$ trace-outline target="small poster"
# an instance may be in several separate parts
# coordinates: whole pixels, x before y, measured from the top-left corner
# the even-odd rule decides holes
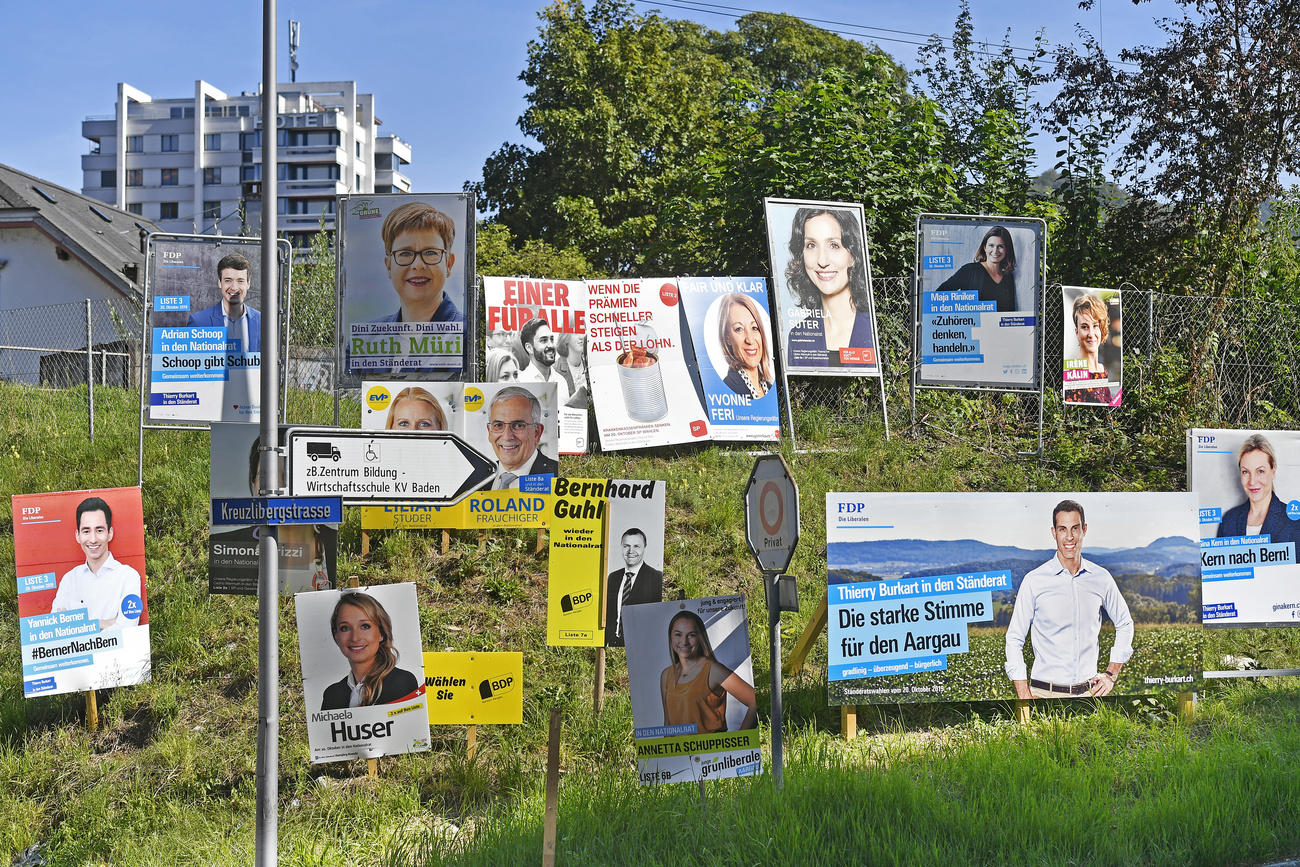
[[[695,387],[694,376],[686,356],[681,335],[677,282],[669,277],[640,280],[588,281],[587,331],[591,386],[602,450],[611,451],[707,440],[709,436],[707,416]]]
[[[712,440],[773,441],[780,437],[780,417],[771,319],[769,313],[766,281],[761,278],[679,278],[683,324],[690,338]]]
[[[752,663],[744,597],[737,595],[631,606],[626,614],[628,667],[639,781],[646,784],[689,782],[759,774],[762,767]]]
[[[430,724],[438,725],[523,724],[523,654],[516,652],[424,652],[424,666]]]
[[[602,625],[601,588],[605,573],[604,540],[607,511],[608,479],[555,478],[549,521],[549,543],[547,617],[547,646],[604,646]]]
[[[150,679],[149,617],[145,587],[145,548],[141,488],[131,487],[12,496],[12,507],[23,696],[50,695],[142,683]]]
[[[605,613],[603,621],[607,646],[624,647],[625,613],[630,606],[663,601],[666,489],[664,481],[628,480],[615,479],[609,483],[606,549],[606,569],[608,573],[603,594]]]
[[[367,588],[300,593],[295,600],[309,743],[312,763],[428,751],[430,733],[417,598],[414,583],[401,583]]]
[[[1063,399],[1065,404],[1120,407],[1122,400],[1122,316],[1120,291],[1063,285]]]

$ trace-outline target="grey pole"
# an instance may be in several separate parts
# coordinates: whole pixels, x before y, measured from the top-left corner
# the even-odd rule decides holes
[[[767,594],[769,618],[769,654],[771,693],[771,708],[770,715],[773,782],[779,792],[783,785],[783,709],[781,655],[780,610],[778,595],[778,587],[779,573],[764,572],[764,580],[767,586]]]
[[[261,465],[259,483],[264,496],[280,489],[278,425],[279,287],[277,237],[277,141],[278,100],[276,49],[276,0],[263,0],[262,139],[261,275],[262,291],[260,430]],[[278,811],[279,660],[278,651],[278,541],[269,526],[260,527],[259,556],[258,635],[259,639],[258,716],[256,863],[260,867],[277,865]]]
[[[92,303],[91,298],[85,298],[86,333],[86,365],[88,392],[88,431],[89,441],[93,442],[94,438],[93,359]]]

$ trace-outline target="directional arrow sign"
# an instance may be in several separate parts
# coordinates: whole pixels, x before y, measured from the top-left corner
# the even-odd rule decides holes
[[[797,487],[783,458],[778,455],[766,455],[756,459],[744,494],[747,543],[761,570],[765,572],[781,573],[788,567],[799,538],[799,503]]]
[[[285,435],[288,454],[288,484],[290,496],[338,496],[348,505],[398,504],[413,501],[436,505],[452,505],[489,482],[495,476],[496,463],[476,451],[454,433],[343,430],[336,428],[290,427]]]

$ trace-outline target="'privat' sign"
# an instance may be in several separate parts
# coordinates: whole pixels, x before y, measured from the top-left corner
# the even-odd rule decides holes
[[[798,489],[784,460],[778,455],[768,455],[757,458],[745,489],[746,536],[749,547],[762,571],[780,573],[788,567],[799,538],[799,506]]]

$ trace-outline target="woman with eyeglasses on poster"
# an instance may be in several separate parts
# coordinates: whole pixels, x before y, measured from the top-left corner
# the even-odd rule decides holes
[[[694,724],[698,734],[726,731],[726,695],[730,695],[747,708],[746,713],[737,730],[755,728],[757,715],[756,698],[753,686],[715,658],[704,623],[696,613],[682,610],[669,621],[668,636],[671,664],[661,672],[661,695],[665,726]]]
[[[397,667],[399,654],[393,643],[392,624],[389,614],[374,597],[362,592],[351,591],[342,593],[331,614],[330,623],[331,636],[348,663],[349,671],[343,678],[327,687],[324,692],[321,711],[394,703],[410,697],[418,691],[419,684],[415,674]]]

